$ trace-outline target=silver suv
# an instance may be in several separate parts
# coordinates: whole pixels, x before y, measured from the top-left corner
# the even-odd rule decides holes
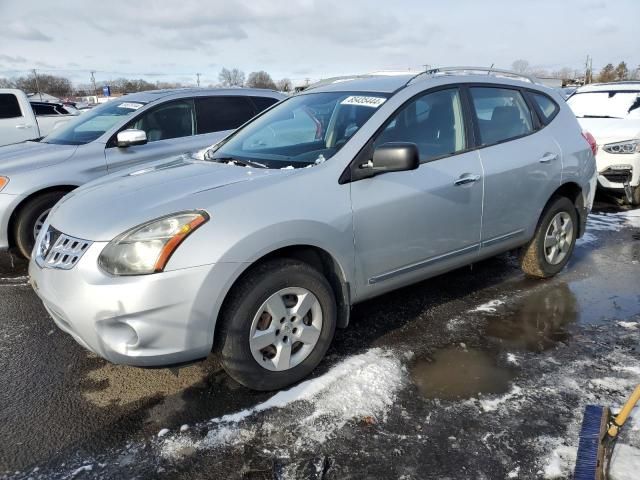
[[[511,78],[506,74],[477,75],[467,70],[438,70],[415,76],[376,76],[342,79],[312,88],[273,106],[207,152],[204,160],[183,157],[106,177],[71,192],[53,209],[38,238],[30,266],[31,283],[58,326],[90,350],[115,363],[143,366],[171,365],[203,358],[216,349],[228,373],[244,385],[261,390],[282,388],[307,376],[324,356],[337,328],[347,326],[352,305],[398,288],[505,251],[520,248],[522,269],[530,276],[542,278],[556,274],[566,265],[592,205],[596,182],[594,155],[570,109],[556,92],[533,82]]]
[[[0,249],[15,245],[26,258],[30,256],[35,238],[52,206],[69,191],[93,179],[127,167],[190,151],[204,149],[223,138],[255,115],[286,96],[274,91],[247,89],[174,89],[143,92],[120,97],[92,110],[56,129],[38,142],[31,141],[0,148]]]

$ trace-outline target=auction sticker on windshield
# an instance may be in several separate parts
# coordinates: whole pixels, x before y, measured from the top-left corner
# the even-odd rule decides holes
[[[349,96],[340,103],[343,105],[356,105],[377,108],[385,102],[386,98],[381,97],[367,96]]]
[[[126,102],[124,102],[119,105],[118,104],[118,108],[124,108],[129,109],[136,110],[142,107],[144,105],[140,103]]]

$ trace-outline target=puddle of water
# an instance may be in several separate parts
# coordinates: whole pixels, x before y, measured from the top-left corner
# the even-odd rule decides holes
[[[567,328],[577,320],[579,307],[577,299],[567,284],[561,283],[529,293],[520,301],[498,315],[489,318],[485,333],[489,336],[499,339],[504,347],[511,349],[524,349],[536,352],[541,352],[553,347],[559,342],[564,342],[571,338]]]
[[[452,399],[468,398],[482,393],[506,393],[510,387],[510,381],[517,375],[514,370],[497,366],[494,359],[489,353],[479,350],[469,350],[456,347],[450,347],[436,352],[432,359],[425,359],[419,360],[411,367],[411,378],[425,398]]]

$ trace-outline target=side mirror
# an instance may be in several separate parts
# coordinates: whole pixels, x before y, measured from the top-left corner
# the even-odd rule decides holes
[[[117,143],[117,147],[122,148],[126,148],[130,146],[141,145],[148,143],[146,132],[142,130],[132,129],[128,129],[119,132],[116,137]]]
[[[360,169],[371,172],[370,175],[376,175],[381,173],[403,171],[414,170],[418,168],[420,164],[419,153],[417,145],[413,143],[397,142],[389,142],[379,146],[374,150],[372,160],[364,164],[360,165]]]

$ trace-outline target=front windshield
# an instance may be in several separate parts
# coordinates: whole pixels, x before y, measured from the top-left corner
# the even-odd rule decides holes
[[[312,93],[299,95],[282,102],[207,152],[206,159],[216,161],[243,162],[270,168],[297,168],[324,162],[337,153],[340,149],[386,100],[387,95],[378,93],[364,94],[345,92],[331,92],[327,93]]]
[[[578,118],[640,118],[640,91],[599,91],[595,92],[576,93],[567,100],[567,103]]]
[[[40,142],[47,143],[65,145],[82,145],[91,142],[99,137],[125,117],[132,115],[135,111],[142,107],[145,103],[137,102],[133,102],[117,101],[113,100],[93,109],[53,131]]]

